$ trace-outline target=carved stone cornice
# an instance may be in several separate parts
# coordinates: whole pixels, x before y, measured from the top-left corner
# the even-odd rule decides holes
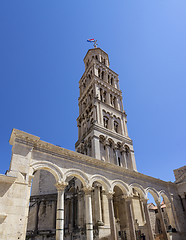
[[[20,144],[27,146],[31,144],[32,146],[33,144],[33,152],[36,151],[43,153],[48,154],[61,159],[62,158],[66,160],[67,161],[74,162],[79,161],[77,162],[87,166],[100,169],[104,169],[104,171],[112,173],[116,175],[116,176],[119,175],[127,177],[125,178],[137,179],[141,181],[147,182],[159,185],[160,184],[166,186],[170,186],[176,189],[176,184],[171,182],[167,182],[150,176],[145,175],[141,173],[124,168],[111,163],[101,161],[97,159],[69,150],[63,148],[43,141],[39,140],[39,138],[35,136],[21,131],[16,129],[13,129],[14,136],[11,135],[11,137],[10,141],[13,146],[15,141],[19,143]]]

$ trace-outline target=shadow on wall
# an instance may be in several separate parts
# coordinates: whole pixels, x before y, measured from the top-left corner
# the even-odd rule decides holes
[[[0,186],[0,197],[3,197],[8,190],[12,184],[13,183],[5,183],[1,185]]]

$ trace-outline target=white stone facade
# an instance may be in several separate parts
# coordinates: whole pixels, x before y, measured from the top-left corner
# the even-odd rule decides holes
[[[186,227],[184,203],[180,200],[180,196],[185,199],[184,178],[177,183],[166,182],[137,172],[132,141],[128,136],[126,122],[126,114],[123,109],[122,96],[119,87],[118,75],[110,69],[108,56],[102,49],[96,48],[88,51],[84,59],[85,65],[85,72],[80,81],[79,116],[77,120],[79,131],[79,138],[76,144],[77,153],[40,140],[40,138],[16,129],[12,131],[10,142],[12,146],[12,156],[10,168],[6,175],[0,175],[0,187],[1,191],[0,204],[0,239],[5,240],[25,239],[27,234],[27,239],[45,239],[68,240],[72,239],[137,240],[145,236],[145,240],[162,239],[176,239],[185,240]],[[147,193],[152,194],[156,202],[162,232],[155,236],[152,226],[147,205]],[[168,221],[172,228],[176,229],[176,232],[168,232],[161,209],[160,202],[161,195],[165,202]],[[33,188],[30,199],[31,183]],[[28,232],[34,235],[29,237]]]

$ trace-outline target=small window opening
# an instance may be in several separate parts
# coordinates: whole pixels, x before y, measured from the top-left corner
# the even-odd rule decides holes
[[[118,165],[121,166],[121,160],[119,156],[118,159]]]

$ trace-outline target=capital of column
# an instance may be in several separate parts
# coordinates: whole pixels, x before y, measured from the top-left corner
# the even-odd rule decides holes
[[[85,195],[90,195],[93,189],[94,188],[89,186],[87,187],[83,187],[82,190],[84,191]]]
[[[103,194],[105,194],[109,200],[112,200],[113,198],[114,192],[108,191],[110,192],[104,191],[103,190]]]
[[[55,186],[58,192],[59,191],[64,191],[66,187],[68,184],[69,183],[63,182],[58,181],[55,185]]]
[[[128,196],[125,196],[124,194],[125,198],[126,203],[127,202],[131,202],[133,198],[133,196],[132,195]]]

